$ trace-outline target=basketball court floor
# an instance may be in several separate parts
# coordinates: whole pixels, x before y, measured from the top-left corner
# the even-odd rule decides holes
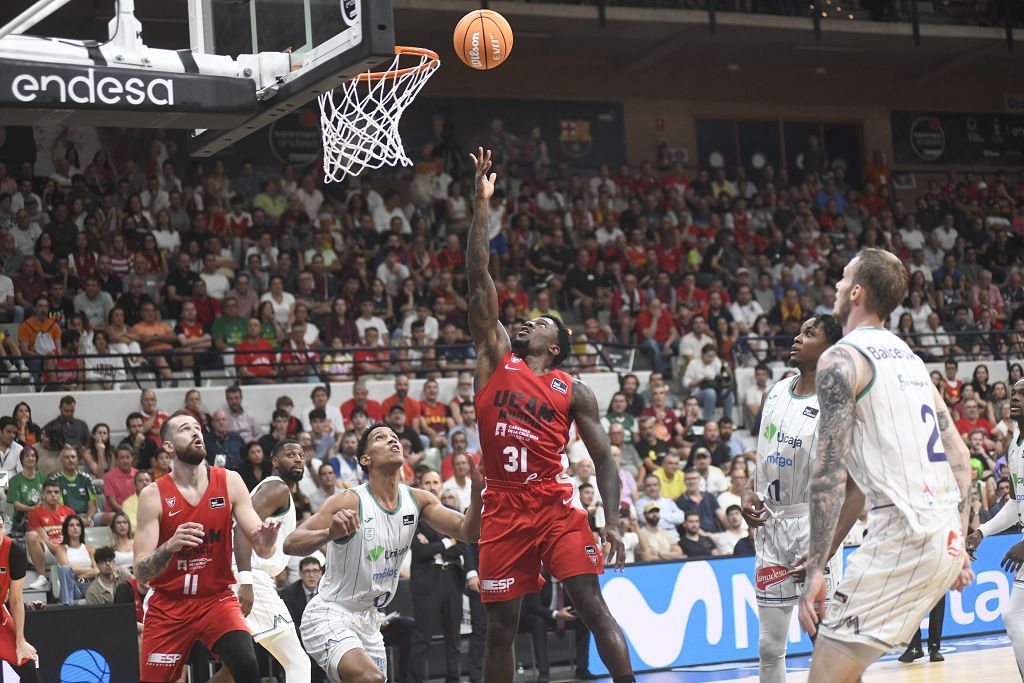
[[[885,656],[869,669],[863,678],[865,683],[979,683],[991,681],[1010,683],[1021,680],[1006,633],[987,636],[968,637],[943,641],[942,649],[946,662],[930,663],[927,656],[912,664],[901,664],[895,654]],[[637,683],[709,683],[713,682],[758,683],[757,662],[747,662],[696,667],[637,675]],[[788,683],[804,683],[807,679],[809,657],[803,656],[787,659]]]

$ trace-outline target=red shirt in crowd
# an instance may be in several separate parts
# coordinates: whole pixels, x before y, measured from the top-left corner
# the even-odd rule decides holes
[[[383,418],[382,408],[380,403],[371,399],[367,399],[363,407],[370,422],[381,422]],[[345,422],[350,424],[352,412],[357,406],[355,399],[349,399],[342,404],[340,409]]]
[[[985,418],[980,417],[974,421],[970,421],[965,416],[955,422],[958,432],[962,435],[966,435],[975,430],[982,430],[986,436],[990,435],[995,426]]]
[[[659,343],[665,343],[669,338],[674,327],[674,324],[671,313],[667,310],[663,310],[658,319],[653,339]],[[650,312],[645,309],[638,314],[636,318],[636,330],[639,341],[646,341],[647,338],[645,332],[652,322],[652,316]]]
[[[53,511],[46,509],[45,505],[40,504],[29,511],[27,518],[28,530],[42,529],[47,535],[49,542],[60,545],[63,541],[62,524],[67,517],[76,514],[73,509],[64,505],[60,505]]]
[[[411,428],[416,418],[420,417],[420,402],[408,395],[400,402],[405,412],[405,426]],[[392,395],[384,400],[381,406],[382,412],[386,416],[392,407],[399,402],[397,395]]]
[[[237,352],[235,360],[236,365],[246,367],[249,372],[258,376],[270,376],[274,371],[275,356],[272,345],[268,340],[260,338],[253,341],[245,339],[235,347]]]
[[[108,472],[103,477],[103,482],[104,486],[103,491],[105,496],[112,497],[117,504],[121,505],[124,500],[135,494],[134,478],[137,472],[136,468],[131,468],[130,472],[126,473],[117,466]]]

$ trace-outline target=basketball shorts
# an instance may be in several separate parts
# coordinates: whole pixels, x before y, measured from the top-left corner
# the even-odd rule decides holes
[[[258,570],[252,570],[253,605],[249,615],[244,617],[246,623],[253,636],[254,641],[259,642],[295,628],[290,613],[277,592],[273,580],[266,572]],[[233,585],[232,589],[237,594],[238,585]]]
[[[19,666],[22,662],[17,661],[16,640],[16,634],[14,620],[12,616],[5,605],[0,605],[0,660],[4,661],[14,666]]]
[[[141,680],[149,682],[164,682],[177,680],[195,642],[200,640],[212,653],[215,644],[224,635],[233,631],[249,632],[235,594],[228,589],[223,595],[204,598],[172,599],[156,591],[150,591],[145,599],[140,669]]]
[[[587,514],[580,504],[572,482],[549,480],[525,485],[488,481],[483,492],[483,509],[480,539],[479,576],[483,602],[500,602],[539,591],[544,582],[540,574],[542,564],[556,579],[563,580],[579,575],[603,573],[603,559],[601,547],[590,528]]]
[[[789,571],[809,550],[809,508],[807,503],[774,508],[774,515],[770,515],[765,524],[755,530],[755,585],[757,604],[762,607],[795,605],[804,586],[789,575]],[[830,599],[842,575],[841,549],[825,568],[826,599]]]
[[[918,628],[923,617],[949,589],[963,567],[963,543],[960,518],[956,510],[950,511],[944,521],[928,532],[913,531],[897,508],[889,506],[869,513],[867,534],[864,544],[849,557],[843,578],[838,584],[819,631],[827,638],[874,647],[882,652],[904,649]]]
[[[338,666],[343,656],[352,650],[359,648],[363,649],[384,675],[387,676],[387,657],[380,625],[383,616],[375,609],[351,610],[333,601],[322,600],[318,595],[309,602],[304,610],[300,628],[301,640],[306,651],[327,674],[330,683],[342,683],[338,673]]]

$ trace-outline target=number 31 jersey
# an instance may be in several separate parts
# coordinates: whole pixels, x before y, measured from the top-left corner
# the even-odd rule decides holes
[[[535,375],[523,360],[510,351],[505,355],[483,388],[476,394],[475,403],[477,409],[484,474],[487,479],[516,483],[524,483],[540,479],[555,479],[569,466],[565,450],[571,423],[570,408],[573,380],[568,373],[555,369],[543,375]]]
[[[763,408],[758,441],[756,466],[752,488],[772,508],[809,502],[809,480],[817,447],[817,429],[820,412],[816,393],[800,397],[795,390],[799,374],[779,381],[769,389]]]

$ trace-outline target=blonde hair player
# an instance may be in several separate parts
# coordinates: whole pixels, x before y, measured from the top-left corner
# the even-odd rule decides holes
[[[791,346],[790,360],[800,373],[776,382],[764,395],[761,408],[761,432],[758,439],[756,466],[748,488],[743,492],[742,513],[749,526],[755,527],[755,582],[759,621],[760,683],[784,683],[786,676],[785,658],[789,628],[804,578],[809,528],[808,516],[809,478],[818,449],[817,434],[820,410],[815,389],[817,363],[822,354],[842,338],[842,326],[831,314],[813,316],[803,323]],[[842,558],[835,555],[846,534],[837,532],[833,540],[825,576],[827,597],[831,597],[841,576]],[[852,503],[845,508],[852,518],[839,521],[839,531],[852,525],[861,506]]]
[[[966,547],[968,552],[973,554],[986,536],[999,533],[1024,519],[1024,505],[1021,501],[1021,494],[1016,489],[1016,482],[1024,481],[1024,378],[1013,385],[1009,401],[1011,418],[1014,426],[1007,453],[1007,464],[1010,474],[1011,497],[993,518],[983,524],[967,538]],[[1019,670],[1024,677],[1024,568],[1024,539],[1009,549],[1000,564],[1005,570],[1016,573],[1008,606],[1003,615],[1004,625],[1011,640]]]
[[[923,361],[897,336],[885,329],[883,322],[907,294],[907,272],[902,262],[888,251],[864,249],[847,265],[838,284],[834,315],[842,323],[845,336],[819,359],[816,386],[820,409],[818,456],[810,482],[810,547],[806,579],[799,610],[800,625],[810,634],[817,633],[809,677],[810,683],[853,683],[884,652],[905,648],[924,615],[950,587],[960,591],[974,579],[963,543],[968,523],[970,484],[967,450],[933,384]],[[867,541],[851,556],[826,613],[824,602],[824,570],[848,490],[855,486],[863,492],[869,512]]]

